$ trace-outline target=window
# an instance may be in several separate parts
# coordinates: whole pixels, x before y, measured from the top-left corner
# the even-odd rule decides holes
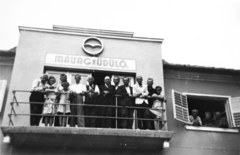
[[[128,76],[116,75],[112,75],[111,80],[111,84],[114,85],[114,84],[113,80],[115,76],[119,77],[120,80],[119,85],[123,85],[123,78],[125,77],[129,78],[129,85],[132,86],[134,85],[134,77],[132,76]]]
[[[67,81],[71,84],[75,84],[75,80],[74,78],[76,74],[77,74],[81,75],[81,79],[80,83],[86,85],[87,83],[87,77],[91,75],[91,73],[82,73],[74,72],[54,71],[48,71],[50,70],[46,71],[46,74],[47,72],[49,76],[54,76],[56,79],[57,84],[60,84],[60,75],[62,74],[66,74],[67,76]]]
[[[240,97],[236,98],[232,98],[228,96],[212,95],[201,94],[183,93],[178,92],[172,89],[174,118],[179,121],[189,124],[189,117],[190,113],[193,109],[197,109],[199,111],[198,115],[201,117],[202,121],[207,111],[211,113],[213,119],[213,115],[216,111],[220,112],[222,117],[226,117],[228,122],[229,128],[239,127],[240,125]],[[196,129],[201,130],[216,131],[220,131],[225,130],[222,132],[229,132],[225,129],[224,129],[213,127],[196,127],[190,126],[192,127],[187,127],[187,129]]]

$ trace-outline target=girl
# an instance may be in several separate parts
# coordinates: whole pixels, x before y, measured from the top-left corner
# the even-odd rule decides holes
[[[58,115],[60,115],[59,118],[59,122],[60,126],[66,126],[66,124],[68,117],[65,115],[69,115],[71,113],[70,108],[70,95],[69,84],[68,82],[64,82],[61,84],[63,88],[62,90],[59,90],[59,102],[58,111]]]
[[[50,127],[51,125],[52,127],[54,116],[52,116],[56,114],[56,104],[55,106],[56,100],[56,94],[57,90],[56,87],[57,89],[56,79],[52,76],[50,76],[48,80],[49,87],[48,85],[48,88],[44,91],[46,91],[46,95],[45,102],[43,109],[43,121],[45,124],[45,126],[48,126],[48,123]]]

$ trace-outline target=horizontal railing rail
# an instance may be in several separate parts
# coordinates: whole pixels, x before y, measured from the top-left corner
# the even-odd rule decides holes
[[[113,95],[114,98],[115,96],[115,105],[111,104],[112,105],[94,104],[90,104],[66,103],[55,103],[35,102],[18,102],[17,100],[16,93],[18,92],[22,92],[26,93],[27,92],[32,93],[36,91],[16,90],[14,90],[13,93],[13,100],[14,101],[10,102],[11,108],[10,114],[8,114],[9,120],[9,126],[10,124],[14,126],[13,119],[12,121],[12,116],[40,116],[44,117],[47,116],[53,116],[55,122],[55,117],[65,116],[69,118],[76,117],[88,118],[105,119],[114,119],[115,121],[116,129],[118,126],[118,120],[131,120],[135,121],[135,124],[134,125],[136,126],[138,120],[147,121],[153,121],[162,122],[162,128],[167,121],[162,118],[157,118],[159,117],[149,119],[145,118],[137,118],[136,114],[133,116],[136,116],[132,118],[130,117],[119,117],[118,114],[118,109],[122,109],[123,108],[137,110],[137,109],[152,110],[157,110],[162,112],[166,112],[164,108],[153,109],[155,108],[141,107],[136,107],[135,104],[132,106],[119,106],[118,103],[118,99],[121,98],[125,98],[128,96],[117,95]],[[24,104],[29,104],[27,105],[34,104],[42,104],[44,105],[49,104],[57,106],[58,105],[63,105],[64,107],[67,105],[71,106],[72,105],[80,106],[85,107],[107,108],[114,108],[115,110],[115,117],[104,116],[100,116],[80,115],[75,115],[67,114],[66,116],[64,111],[63,115],[58,115],[57,113],[53,114],[32,114],[16,113],[16,111],[14,108],[14,106],[15,104],[19,106],[19,105]],[[41,91],[43,92],[36,92],[39,93],[43,93],[45,94],[49,92]],[[58,94],[62,94],[64,93],[59,93],[58,91]],[[137,98],[135,97],[129,97],[132,98]],[[67,120],[67,125],[68,123],[68,118]]]

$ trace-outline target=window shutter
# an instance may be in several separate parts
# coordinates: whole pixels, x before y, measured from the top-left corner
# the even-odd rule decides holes
[[[172,90],[173,107],[174,114],[174,118],[177,120],[188,124],[189,122],[189,112],[188,107],[187,96],[180,93],[174,90]]]
[[[230,106],[231,112],[233,116],[233,123],[235,127],[240,127],[240,97],[236,97],[238,98],[231,98]]]

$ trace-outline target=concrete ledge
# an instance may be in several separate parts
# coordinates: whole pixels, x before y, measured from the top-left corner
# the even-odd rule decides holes
[[[202,126],[198,127],[194,126],[185,126],[186,129],[189,130],[204,131],[218,132],[222,132],[235,133],[239,133],[239,130],[237,129],[224,128],[210,127],[206,127]]]
[[[35,146],[43,148],[48,147],[54,148],[56,147],[73,148],[77,148],[81,147],[86,148],[90,147],[99,148],[115,148],[138,149],[156,149],[158,150],[163,148],[163,143],[170,140],[175,132],[167,131],[163,131],[141,130],[119,129],[90,128],[81,128],[59,127],[36,127],[8,126],[1,127],[4,136],[8,135],[11,139],[11,144],[15,147],[33,147]]]

